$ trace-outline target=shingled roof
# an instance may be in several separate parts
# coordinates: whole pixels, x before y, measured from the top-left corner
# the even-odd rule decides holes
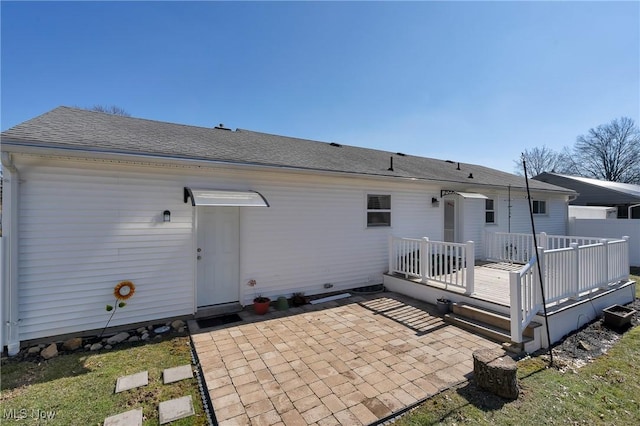
[[[3,151],[12,151],[19,146],[33,148],[55,148],[83,152],[88,158],[94,153],[112,153],[242,164],[250,164],[319,171],[350,173],[361,175],[409,178],[445,182],[457,182],[470,185],[523,188],[525,184],[523,177],[482,166],[464,163],[454,162],[332,143],[321,142],[256,132],[242,129],[232,131],[227,129],[198,127],[120,116],[68,107],[59,107],[2,132],[1,137]],[[539,181],[530,181],[530,187],[534,189],[565,193],[572,191]],[[393,170],[390,170],[391,157],[393,157]]]

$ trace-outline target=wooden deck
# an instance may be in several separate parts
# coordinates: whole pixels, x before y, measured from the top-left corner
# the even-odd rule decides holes
[[[521,270],[524,265],[519,264],[499,263],[490,263],[484,262],[481,264],[476,265],[474,269],[475,281],[474,293],[475,297],[509,307],[510,301],[509,272]]]
[[[473,298],[484,300],[489,302],[508,307],[510,303],[509,272],[519,270],[525,265],[517,264],[486,262],[478,262],[474,268],[475,281]],[[462,294],[462,289],[452,286],[447,286],[442,283],[430,280],[427,284],[428,286]],[[419,278],[408,278],[409,281],[420,282]]]

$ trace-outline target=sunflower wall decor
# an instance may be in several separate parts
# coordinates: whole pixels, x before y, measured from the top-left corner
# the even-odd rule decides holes
[[[114,288],[113,294],[116,299],[114,305],[107,304],[105,308],[107,312],[112,312],[105,326],[100,334],[100,339],[108,326],[114,315],[117,309],[125,307],[127,303],[125,301],[131,298],[135,293],[136,288],[133,282],[127,280],[119,282]]]

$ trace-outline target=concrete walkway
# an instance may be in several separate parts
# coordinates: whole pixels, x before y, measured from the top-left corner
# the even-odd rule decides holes
[[[472,351],[483,348],[499,348],[498,344],[443,322],[433,306],[398,294],[385,292],[373,295],[357,296],[337,301],[280,311],[271,310],[267,315],[257,316],[248,311],[241,312],[244,322],[203,331],[190,323],[192,335],[217,419],[221,425],[351,425],[370,424],[441,390],[468,379],[473,370]]]

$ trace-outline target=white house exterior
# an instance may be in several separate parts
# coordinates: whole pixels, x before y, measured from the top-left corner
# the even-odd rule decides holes
[[[113,302],[113,287],[122,280],[134,281],[136,292],[125,309],[118,310],[110,324],[116,326],[191,315],[206,307],[228,303],[249,304],[257,293],[273,298],[295,292],[322,293],[330,283],[333,291],[381,283],[388,266],[388,236],[425,236],[435,240],[476,241],[476,257],[481,257],[484,231],[530,232],[529,213],[523,178],[484,167],[238,130],[197,128],[60,107],[2,133],[2,158],[4,173],[3,213],[2,344],[15,348],[22,341],[103,328],[109,316],[104,305]],[[567,201],[574,192],[540,182],[531,182],[537,231],[563,235],[567,226]],[[258,283],[253,289],[245,284],[252,278]],[[170,212],[170,221],[163,220],[165,211]]]

